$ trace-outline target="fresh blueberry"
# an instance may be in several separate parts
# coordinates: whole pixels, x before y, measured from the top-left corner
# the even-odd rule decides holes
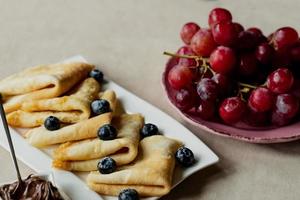
[[[188,148],[184,147],[180,147],[177,151],[175,155],[176,159],[182,166],[187,167],[188,167],[194,164],[195,162],[195,160],[193,152]]]
[[[138,192],[134,189],[125,189],[119,193],[118,200],[139,200],[139,196]]]
[[[102,159],[101,159],[98,164],[97,166],[100,173],[103,174],[108,174],[113,173],[116,169],[116,164],[115,160],[110,157],[106,157]]]
[[[46,129],[52,131],[60,129],[60,121],[57,117],[51,116],[50,116],[44,121],[44,125]]]
[[[92,111],[95,115],[99,115],[105,113],[110,112],[110,105],[108,101],[103,99],[99,99],[101,100],[96,100],[91,103],[91,107]]]
[[[116,128],[109,124],[106,124],[99,128],[98,133],[98,135],[99,139],[104,140],[112,140],[116,138],[117,136],[117,132]]]
[[[104,77],[103,73],[99,70],[97,69],[95,69],[91,71],[89,75],[91,77],[98,81],[100,83],[104,82],[103,81],[103,77]]]
[[[158,133],[158,129],[156,125],[149,123],[148,123],[144,125],[141,131],[141,135],[143,138],[145,137],[154,136],[152,135],[157,135]]]

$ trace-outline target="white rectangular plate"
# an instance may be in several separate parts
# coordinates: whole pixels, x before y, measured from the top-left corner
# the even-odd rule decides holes
[[[109,89],[114,90],[121,101],[126,111],[130,113],[142,113],[145,117],[145,121],[156,124],[165,136],[177,139],[181,141],[189,148],[193,151],[197,160],[196,164],[189,168],[183,169],[179,167],[176,168],[174,173],[173,188],[192,174],[208,166],[218,162],[219,158],[197,137],[186,128],[175,120],[160,110],[111,81],[109,81],[104,85],[104,89]],[[84,199],[95,200],[117,200],[116,197],[101,196],[89,189],[85,184],[84,179],[87,173],[73,173],[65,171],[52,169],[51,166],[51,148],[40,150],[29,145],[18,132],[20,131],[18,130],[10,128],[16,152],[18,158],[37,172],[49,171],[53,172],[55,181],[58,187],[59,187],[73,200],[80,200]],[[2,123],[0,123],[0,129],[2,133],[0,135],[0,145],[9,150]],[[75,61],[88,62],[81,56],[75,56],[65,60],[62,62],[70,62]],[[143,198],[146,200],[151,200],[158,199],[158,197],[154,197],[150,198]]]

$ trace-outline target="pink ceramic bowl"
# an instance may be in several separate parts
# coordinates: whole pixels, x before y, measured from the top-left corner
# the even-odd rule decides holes
[[[201,129],[206,131],[206,132],[226,137],[228,137],[248,142],[255,143],[275,143],[286,142],[295,140],[300,139],[300,121],[287,126],[279,127],[259,127],[259,128],[246,125],[245,123],[236,124],[235,127],[220,123],[216,122],[206,121],[197,116],[192,113],[182,111],[177,108],[174,101],[172,97],[175,91],[171,88],[167,80],[167,75],[169,71],[176,63],[176,59],[171,58],[166,65],[165,70],[163,74],[162,80],[162,84],[168,97],[170,103],[185,120]]]

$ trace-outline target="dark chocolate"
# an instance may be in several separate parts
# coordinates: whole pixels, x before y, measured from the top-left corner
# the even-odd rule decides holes
[[[21,182],[17,181],[11,184],[7,184],[0,187],[0,199],[5,200],[63,200],[57,188],[50,182],[43,179],[39,177],[30,175],[26,179]]]

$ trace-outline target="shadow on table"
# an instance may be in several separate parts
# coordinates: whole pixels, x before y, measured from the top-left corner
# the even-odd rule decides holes
[[[300,153],[300,140],[295,140],[297,141],[293,141],[284,143],[268,144],[264,144],[263,147],[265,148],[269,148],[270,150],[277,151],[280,153],[291,155],[299,155]]]
[[[197,196],[198,198],[201,194],[201,191],[206,189],[204,188],[207,187],[218,179],[223,179],[234,171],[234,169],[229,167],[228,165],[223,162],[221,157],[219,163],[212,166],[206,168],[196,173],[188,178],[179,185],[173,189],[171,193],[161,198],[162,200],[185,199],[189,197]]]

